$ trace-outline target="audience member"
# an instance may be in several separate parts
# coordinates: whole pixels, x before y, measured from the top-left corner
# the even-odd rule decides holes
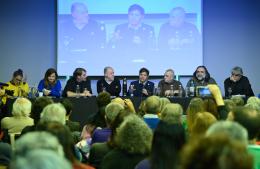
[[[64,107],[66,111],[66,125],[70,130],[72,132],[80,132],[81,130],[80,123],[75,121],[71,121],[70,118],[70,117],[72,113],[73,105],[71,101],[67,98],[66,98],[62,100],[61,103]]]
[[[106,92],[110,93],[111,96],[116,96],[118,97],[121,91],[121,85],[119,79],[115,78],[114,75],[114,69],[111,67],[109,66],[104,68],[104,77],[101,79],[97,81],[97,91],[98,93],[106,91]]]
[[[3,169],[7,168],[7,165],[8,167],[11,160],[12,156],[12,149],[10,145],[11,144],[0,142],[0,168]]]
[[[34,120],[34,125],[32,126],[27,126],[23,129],[21,134],[23,135],[24,134],[28,132],[35,131],[37,125],[40,120],[42,111],[46,106],[53,103],[53,100],[51,98],[47,97],[39,97],[33,102],[32,109],[30,117]]]
[[[180,169],[191,169],[189,168],[196,169],[252,169],[253,165],[252,164],[252,157],[248,153],[245,145],[238,141],[230,139],[227,135],[213,135],[215,136],[205,137],[200,139],[189,144],[184,148],[181,159]]]
[[[235,66],[231,71],[231,76],[224,81],[225,95],[226,97],[230,97],[233,95],[244,95],[247,97],[254,96],[253,89],[252,91],[251,85],[247,77],[243,75],[243,71],[241,67]]]
[[[44,123],[49,122],[54,122],[52,121],[58,122],[64,125],[66,124],[66,111],[64,107],[61,103],[54,103],[47,105],[43,110],[41,114],[41,118],[40,122]]]
[[[80,162],[77,158],[76,150],[71,133],[67,127],[67,126],[61,124],[61,123],[54,121],[51,122],[43,123],[39,126],[39,130],[45,131],[49,132],[55,136],[56,136],[63,148],[64,154],[66,158],[70,161],[73,167],[73,169],[93,169],[93,167],[80,163]]]
[[[158,116],[158,114],[160,110],[160,101],[158,96],[151,96],[147,98],[145,102],[145,115],[143,117],[144,120],[151,129],[154,130],[159,122],[160,120]]]
[[[181,105],[174,103],[170,103],[164,106],[166,107],[162,110],[161,115],[161,120],[170,124],[178,124],[182,125],[182,120],[183,110],[181,106]]]
[[[151,153],[150,157],[146,159],[141,161],[135,168],[136,169],[173,169],[177,168],[179,160],[179,154],[186,141],[185,138],[185,131],[182,125],[178,124],[171,124],[161,121],[158,125],[154,132],[154,136],[153,137]]]
[[[31,101],[25,98],[17,98],[14,103],[13,106],[12,115],[14,116],[10,117],[6,117],[1,120],[1,128],[3,129],[7,129],[8,131],[8,133],[21,133],[24,127],[34,125],[34,123],[33,119],[29,117],[31,112]]]
[[[190,134],[190,141],[194,141],[193,140],[198,138],[199,137],[203,137],[205,134],[207,130],[210,126],[216,122],[217,122],[217,119],[211,113],[207,112],[200,112],[198,113],[197,113],[195,118],[194,121],[193,125],[191,126],[191,130],[189,134]]]
[[[100,167],[101,162],[106,154],[115,148],[116,148],[115,137],[116,137],[117,129],[124,120],[124,118],[128,116],[129,115],[133,114],[133,113],[127,110],[121,110],[117,115],[113,121],[111,123],[111,127],[110,125],[111,130],[111,134],[109,139],[107,142],[101,143],[96,143],[91,146],[89,154],[89,158],[88,160],[89,164],[93,166],[97,169],[101,168]],[[115,103],[110,103],[113,104]]]
[[[120,111],[124,109],[124,107],[118,103],[110,103],[106,106],[105,111],[105,113],[106,127],[101,129],[96,129],[93,134],[92,137],[92,144],[99,142],[104,142],[108,141],[108,139],[111,134],[111,124]]]
[[[38,89],[39,92],[43,92],[43,95],[46,96],[60,97],[61,93],[61,84],[59,80],[58,79],[58,75],[55,69],[51,68],[47,70],[45,74],[44,79],[43,79],[39,82]]]
[[[103,160],[101,164],[101,168],[104,169],[113,169],[118,168],[131,169],[135,167],[137,163],[138,163],[145,158],[149,154],[151,146],[152,136],[152,132],[142,119],[135,115],[130,115],[126,117],[124,121],[117,130],[117,134],[115,139],[117,147],[117,149],[114,149],[107,154],[106,155]]]

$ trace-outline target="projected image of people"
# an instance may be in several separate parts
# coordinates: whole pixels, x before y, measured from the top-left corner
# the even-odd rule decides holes
[[[88,9],[85,3],[76,2],[71,5],[71,15],[68,19],[64,17],[64,20],[60,20],[59,31],[59,56],[62,56],[60,60],[62,62],[64,62],[77,65],[93,57],[96,56],[99,51],[104,48],[106,39],[105,38],[106,35],[105,26],[92,19],[91,18],[88,13]]]
[[[148,51],[154,49],[155,47],[155,41],[154,28],[151,26],[147,24],[143,23],[144,15],[145,15],[145,11],[143,7],[137,4],[134,4],[129,7],[128,12],[128,22],[116,26],[115,31],[112,38],[109,43],[110,43],[111,47],[115,49],[121,56],[131,55],[129,62],[146,62],[145,58],[144,58]]]
[[[125,75],[129,76],[134,75],[140,67],[145,67],[153,71],[153,75],[160,75],[163,71],[169,67],[174,67],[176,71],[183,75],[191,74],[196,66],[203,64],[202,49],[202,9],[202,0],[184,0],[179,1],[173,0],[144,0],[140,1],[132,0],[124,0],[120,1],[116,0],[97,1],[91,0],[58,0],[58,7],[57,14],[58,28],[57,33],[58,37],[57,70],[60,75],[68,76],[76,67],[87,67],[91,76],[104,76],[102,71],[105,66],[109,65],[115,69],[120,76]]]
[[[169,18],[168,22],[163,24],[160,29],[158,40],[158,46],[160,50],[160,51],[164,51],[166,52],[175,54],[179,52],[185,52],[185,54],[197,52],[197,53],[200,52],[201,41],[201,37],[199,32],[197,28],[194,24],[187,22],[186,13],[183,7],[176,7],[171,10],[169,14]]]

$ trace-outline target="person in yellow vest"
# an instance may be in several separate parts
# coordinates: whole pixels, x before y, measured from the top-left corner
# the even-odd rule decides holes
[[[2,103],[5,104],[7,99],[7,98],[18,97],[27,97],[29,92],[29,87],[28,83],[24,82],[23,81],[23,72],[20,68],[13,73],[13,75],[12,80],[6,83],[9,86],[4,86],[3,88],[4,92],[2,92]]]

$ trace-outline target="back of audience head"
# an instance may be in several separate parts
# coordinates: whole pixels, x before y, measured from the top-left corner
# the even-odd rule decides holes
[[[245,103],[244,102],[243,98],[240,96],[232,96],[231,100],[237,105],[235,106],[244,106]]]
[[[34,120],[34,124],[36,125],[40,119],[42,111],[46,106],[53,103],[53,100],[51,98],[47,97],[39,97],[37,98],[36,99],[34,103],[33,102],[32,109],[31,118],[35,119]]]
[[[10,167],[10,169],[72,169],[72,167],[70,163],[62,156],[58,155],[54,152],[49,150],[43,149],[41,150],[37,149],[29,152],[24,156],[20,156],[13,160],[12,161]]]
[[[172,169],[176,168],[176,164],[178,160],[180,150],[181,150],[185,143],[185,130],[182,125],[178,124],[170,124],[166,122],[162,121],[161,120],[154,131],[154,134],[152,142],[151,158],[150,160],[151,164],[151,168],[154,169],[163,168]]]
[[[105,111],[105,115],[106,121],[109,127],[111,124],[119,113],[120,111],[124,109],[124,108],[121,104],[117,103],[110,103],[106,106]]]
[[[258,97],[252,96],[253,97],[249,97],[247,101],[247,105],[246,103],[245,107],[248,107],[253,109],[259,112],[260,112],[260,99]]]
[[[11,160],[12,156],[12,149],[10,145],[10,144],[2,142],[0,142],[0,153],[1,151],[0,156],[0,169],[2,165],[3,166],[8,166]]]
[[[230,99],[225,99],[224,101],[225,107],[227,111],[228,112],[232,111],[236,106],[236,104]]]
[[[170,103],[169,104],[168,103],[162,111],[161,114],[161,120],[168,123],[173,124],[182,124],[182,120],[183,110],[180,104]]]
[[[160,114],[164,108],[167,104],[171,103],[169,99],[165,97],[161,97],[163,98],[160,98],[160,112],[159,110]]]
[[[246,129],[243,126],[236,122],[230,121],[218,121],[210,126],[206,132],[206,136],[212,136],[220,134],[224,134],[231,138],[232,139],[239,141],[246,145],[247,145],[248,141],[248,133]]]
[[[182,153],[180,168],[181,169],[237,169],[252,169],[253,165],[253,161],[252,156],[248,154],[246,147],[244,144],[238,141],[230,139],[227,135],[215,135],[208,137],[203,137],[200,139],[196,140],[192,143],[184,147],[184,151]]]
[[[32,106],[31,101],[26,98],[17,98],[14,103],[13,105],[13,109],[12,112],[13,116],[18,117],[27,117],[29,116],[31,112],[31,108]]]
[[[123,122],[119,127],[117,130],[117,133],[115,139],[117,147],[121,150],[125,151],[130,154],[141,154],[146,155],[150,152],[151,146],[152,136],[152,132],[151,130],[143,120],[136,115],[130,115],[126,117],[125,118]]]
[[[194,122],[192,126],[191,127],[191,133],[190,133],[192,137],[197,137],[204,136],[204,135],[207,130],[213,123],[217,122],[217,120],[211,113],[207,112],[201,112],[197,114],[194,120]]]
[[[15,149],[14,153],[15,157],[18,156],[24,156],[31,151],[34,150],[38,149],[41,150],[45,149],[46,150],[50,150],[54,152],[59,156],[63,156],[64,154],[62,147],[59,142],[57,138],[51,134],[46,132],[30,132],[23,135],[15,142]]]
[[[203,100],[200,98],[193,98],[190,102],[186,112],[187,116],[187,121],[189,129],[191,127],[193,122],[194,122],[195,117],[198,112],[204,112],[205,110]]]
[[[67,117],[71,115],[73,107],[73,105],[71,101],[68,99],[66,98],[62,100],[61,103],[64,107],[66,111],[66,115]]]
[[[251,108],[245,107],[240,107],[238,106],[237,108],[233,109],[233,111],[228,114],[228,119],[231,120],[238,122],[240,124],[247,129],[248,133],[249,140],[252,141],[256,138],[260,130],[260,115],[258,112]]]
[[[151,96],[147,98],[145,102],[145,110],[146,114],[155,114],[159,113],[160,109],[160,100],[158,96]]]
[[[74,163],[76,159],[76,157],[74,153],[74,144],[72,135],[68,127],[58,122],[53,121],[51,122],[42,123],[36,128],[41,131],[46,131],[52,134],[58,138],[60,144],[62,145],[65,156],[70,162]]]
[[[43,110],[41,114],[41,122],[49,122],[54,121],[59,122],[64,125],[65,125],[66,119],[66,111],[63,105],[59,103],[52,103],[54,104],[50,104],[46,106]]]
[[[122,109],[124,110],[120,110],[120,111],[115,118],[111,123],[111,126],[110,127],[112,131],[111,132],[110,138],[108,142],[108,144],[112,147],[116,146],[115,143],[115,137],[117,130],[117,129],[128,115],[133,115],[133,113],[128,110]]]
[[[212,98],[205,98],[204,100],[203,98],[204,106],[205,111],[206,111],[212,114],[218,119],[219,117],[218,108],[216,103],[214,99]]]
[[[97,104],[99,108],[103,107],[107,105],[111,102],[111,95],[107,92],[102,92],[98,94],[97,99]]]

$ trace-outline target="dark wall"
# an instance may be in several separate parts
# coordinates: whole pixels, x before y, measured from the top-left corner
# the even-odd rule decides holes
[[[204,47],[204,63],[208,68],[211,74],[217,81],[222,89],[224,79],[229,76],[232,67],[238,65],[244,67],[244,72],[249,78],[252,84],[255,93],[260,93],[260,76],[258,76],[260,59],[259,55],[260,49],[260,6],[259,1],[253,0],[204,0],[203,5]],[[56,66],[56,0],[0,0],[0,59],[0,81],[9,81],[13,71],[19,68],[23,68],[28,77],[28,81],[30,85],[34,85],[42,78],[44,73],[47,68]]]

